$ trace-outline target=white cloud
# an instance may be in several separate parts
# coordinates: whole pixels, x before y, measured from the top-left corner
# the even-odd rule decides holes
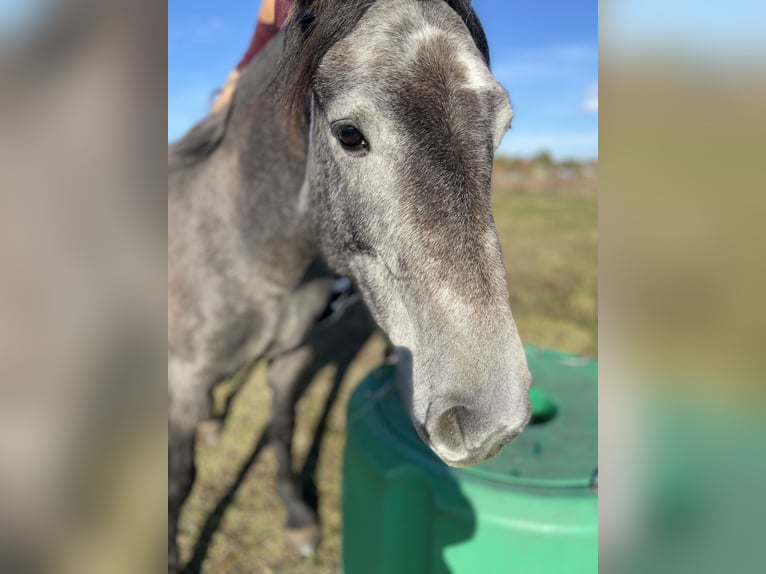
[[[552,81],[556,82],[581,79],[583,71],[589,71],[597,67],[598,57],[598,49],[596,45],[586,44],[555,44],[546,46],[514,50],[513,52],[495,57],[493,71],[496,77],[503,83],[509,86],[517,86],[521,84],[538,84]]]
[[[582,107],[586,113],[594,114],[598,114],[598,82],[588,87],[585,99],[584,99]]]

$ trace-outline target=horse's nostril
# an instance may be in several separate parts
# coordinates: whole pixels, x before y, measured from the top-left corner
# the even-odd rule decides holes
[[[428,419],[422,435],[434,452],[446,463],[453,466],[463,466],[477,464],[495,455],[507,443],[514,439],[521,431],[524,425],[517,424],[512,420],[504,419],[490,410],[476,410],[460,405],[451,407]]]
[[[436,441],[451,451],[463,451],[466,447],[465,427],[464,427],[468,414],[468,408],[461,406],[456,406],[446,410],[437,418],[436,423],[430,431],[432,439]]]

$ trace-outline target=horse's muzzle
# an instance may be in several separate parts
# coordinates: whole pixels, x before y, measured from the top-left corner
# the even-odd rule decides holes
[[[462,405],[456,405],[443,410],[426,420],[424,431],[427,436],[427,442],[432,450],[448,465],[458,467],[478,464],[496,455],[503,446],[519,435],[529,420],[528,412],[520,417],[512,417],[516,420],[497,421],[496,417],[474,410]]]

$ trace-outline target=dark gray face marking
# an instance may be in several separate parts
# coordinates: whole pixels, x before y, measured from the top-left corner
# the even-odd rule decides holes
[[[467,88],[467,73],[460,62],[448,57],[452,47],[447,35],[438,35],[419,47],[399,90],[391,90],[391,108],[401,125],[405,143],[410,149],[417,150],[405,164],[398,178],[417,227],[427,231],[421,234],[421,245],[446,277],[453,279],[453,288],[479,303],[489,301],[493,295],[490,288],[494,284],[491,268],[498,266],[498,260],[486,256],[485,238],[495,229],[491,211],[490,186],[493,145],[492,122],[496,93]],[[456,260],[460,260],[461,274],[454,274]],[[465,281],[465,275],[475,278],[469,286]]]

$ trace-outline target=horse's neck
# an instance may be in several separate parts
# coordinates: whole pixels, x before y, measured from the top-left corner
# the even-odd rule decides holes
[[[270,91],[272,78],[279,64],[281,53],[281,36],[277,36],[242,73],[229,121],[223,153],[229,157],[223,160],[236,167],[238,184],[233,190],[240,231],[258,259],[260,269],[278,281],[297,282],[317,250],[304,177],[306,169],[306,130],[300,127],[290,129],[283,110]]]

